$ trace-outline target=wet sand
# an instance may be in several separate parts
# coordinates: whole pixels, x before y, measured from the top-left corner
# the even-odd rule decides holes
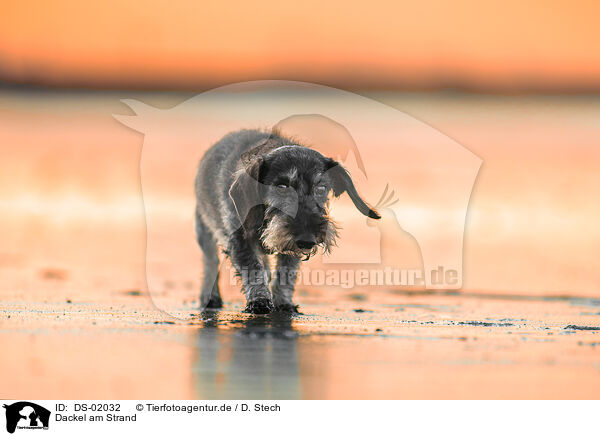
[[[114,97],[45,95],[21,97],[12,93],[1,101],[0,142],[7,153],[0,172],[2,244],[0,251],[0,395],[4,398],[204,398],[408,399],[423,398],[511,398],[561,399],[600,398],[600,295],[597,291],[597,232],[587,225],[598,222],[598,206],[588,200],[600,182],[597,173],[597,150],[589,145],[600,137],[597,122],[600,105],[584,99],[508,101],[491,97],[484,101],[408,96],[399,97],[413,112],[472,147],[485,160],[472,202],[469,228],[465,241],[465,288],[457,292],[434,292],[394,287],[354,287],[297,286],[296,298],[301,316],[252,316],[241,313],[244,303],[236,283],[222,283],[226,306],[221,312],[196,311],[199,279],[195,274],[199,252],[191,243],[189,258],[161,274],[162,288],[150,295],[146,289],[145,264],[146,231],[139,175],[141,136],[118,124],[109,114],[123,109]],[[515,138],[529,144],[551,143],[547,154],[521,153],[522,160],[511,159]],[[165,240],[174,232],[192,230],[174,213],[164,214]],[[572,132],[579,132],[582,154],[568,152]],[[528,161],[536,169],[524,183]],[[505,174],[506,168],[516,168],[520,177]],[[554,180],[558,161],[566,167]]]
[[[147,294],[127,289],[87,300],[85,295],[67,291],[61,299],[61,292],[44,290],[36,296],[28,294],[29,302],[4,301],[0,313],[0,341],[5,351],[2,360],[2,396],[6,398],[175,398],[224,399],[251,398],[278,399],[368,399],[455,398],[473,399],[598,398],[600,387],[600,300],[585,298],[547,298],[462,292],[450,293],[407,292],[400,290],[318,292],[300,288],[298,292],[302,315],[253,316],[241,313],[244,304],[235,292],[225,298],[234,299],[223,310],[198,312],[187,301],[169,300],[169,315],[156,309]]]

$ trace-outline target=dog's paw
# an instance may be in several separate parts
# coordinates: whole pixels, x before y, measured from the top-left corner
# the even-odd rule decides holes
[[[257,314],[268,314],[274,310],[274,306],[272,301],[268,298],[258,298],[251,301],[248,301],[244,312],[248,313]]]
[[[294,305],[293,303],[280,303],[275,306],[275,310],[278,312],[281,312],[293,314],[297,314],[299,313],[298,309],[298,305]]]

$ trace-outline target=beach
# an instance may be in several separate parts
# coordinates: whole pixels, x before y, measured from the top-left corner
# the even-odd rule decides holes
[[[598,256],[600,206],[596,200],[600,182],[597,170],[600,159],[600,99],[581,96],[480,96],[467,94],[374,93],[368,96],[405,112],[457,141],[483,161],[469,203],[464,236],[461,289],[433,290],[418,286],[359,284],[330,286],[319,282],[298,283],[295,294],[300,315],[275,314],[262,316],[245,314],[240,286],[228,272],[220,277],[225,306],[221,311],[198,310],[200,252],[193,239],[192,211],[185,208],[193,185],[177,174],[177,161],[189,161],[189,156],[164,155],[175,170],[161,173],[161,188],[152,192],[154,204],[166,205],[147,220],[140,166],[145,137],[118,122],[112,114],[132,114],[118,99],[135,98],[166,110],[189,98],[185,94],[34,91],[20,92],[5,90],[0,93],[0,191],[0,227],[0,342],[4,351],[0,363],[0,395],[5,398],[143,399],[598,399],[600,391],[600,268]],[[372,243],[358,229],[367,222],[343,199],[331,206],[345,223],[340,239],[347,242],[341,254],[359,253]],[[411,268],[413,239],[402,224],[387,220],[394,235],[381,242],[381,265],[406,260]],[[427,190],[417,180],[395,187],[396,195],[407,208],[419,206],[419,193]],[[148,257],[149,223],[154,251],[167,250],[172,240],[190,241],[176,258],[156,261]],[[351,270],[376,267],[344,261],[333,267],[315,258],[302,266],[307,269],[332,268]],[[374,204],[382,187],[364,190]],[[148,271],[152,272],[152,289],[148,289]],[[389,169],[367,168],[372,174]]]

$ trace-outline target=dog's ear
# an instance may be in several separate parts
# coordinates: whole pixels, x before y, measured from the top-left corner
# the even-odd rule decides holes
[[[261,192],[261,186],[260,179],[264,164],[262,157],[256,157],[250,160],[247,156],[243,156],[242,161],[245,167],[238,172],[229,190],[229,195],[232,200],[241,225],[247,233],[258,229],[262,223],[264,215],[264,210]]]
[[[331,181],[334,196],[338,197],[345,192],[347,192],[357,209],[366,216],[373,219],[379,219],[382,217],[362,199],[359,195],[348,172],[336,161],[326,157],[325,164],[326,171]]]

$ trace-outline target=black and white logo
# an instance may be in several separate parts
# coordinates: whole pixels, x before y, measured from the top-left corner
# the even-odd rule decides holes
[[[4,404],[3,406],[6,410],[6,430],[10,433],[14,433],[16,429],[48,429],[51,412],[45,408],[34,403],[25,401],[20,401],[10,405]]]

